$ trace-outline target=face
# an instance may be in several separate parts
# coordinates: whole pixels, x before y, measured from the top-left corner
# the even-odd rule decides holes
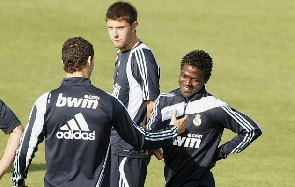
[[[117,21],[115,20],[107,19],[107,26],[109,35],[111,40],[116,48],[121,49],[119,50],[123,51],[132,49],[133,45],[135,45],[136,42],[137,44],[137,40],[135,32],[136,28],[137,28],[138,22],[135,22],[131,25],[127,22],[124,20]]]
[[[184,64],[183,68],[180,71],[179,79],[178,81],[180,86],[181,94],[185,97],[187,98],[196,93],[203,87],[203,85],[207,83],[207,80],[205,80],[203,71],[197,68],[187,64]]]

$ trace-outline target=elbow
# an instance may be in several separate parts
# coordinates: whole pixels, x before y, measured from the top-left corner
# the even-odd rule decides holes
[[[262,130],[259,128],[255,129],[254,128],[253,133],[254,135],[251,141],[252,142],[262,135]]]
[[[255,130],[255,133],[257,137],[261,136],[262,134],[262,130],[259,128]]]

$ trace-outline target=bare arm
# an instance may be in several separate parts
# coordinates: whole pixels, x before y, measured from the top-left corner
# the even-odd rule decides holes
[[[147,120],[146,118],[147,122],[150,118],[151,113],[153,109],[154,103],[156,101],[152,100],[148,100],[150,101],[147,101]],[[146,130],[146,126],[145,125],[147,124],[141,123],[140,122],[140,126]]]
[[[147,104],[147,122],[150,118],[150,116],[154,106],[154,102],[156,101],[153,100],[149,100]]]
[[[2,177],[12,163],[14,159],[16,150],[19,147],[20,141],[21,136],[23,132],[23,127],[20,123],[9,135],[9,136],[4,152],[2,157],[0,160],[0,181]]]

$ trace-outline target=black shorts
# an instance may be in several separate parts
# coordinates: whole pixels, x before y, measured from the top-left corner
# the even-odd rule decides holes
[[[144,185],[147,173],[147,167],[149,163],[150,159],[150,157],[146,158],[130,158],[122,156],[114,155],[112,153],[111,158],[111,178],[110,187],[144,187]]]

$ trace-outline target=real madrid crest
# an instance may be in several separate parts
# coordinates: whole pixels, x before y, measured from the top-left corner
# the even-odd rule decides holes
[[[200,114],[196,114],[194,119],[193,120],[193,124],[196,126],[200,126],[201,122],[201,115]]]

